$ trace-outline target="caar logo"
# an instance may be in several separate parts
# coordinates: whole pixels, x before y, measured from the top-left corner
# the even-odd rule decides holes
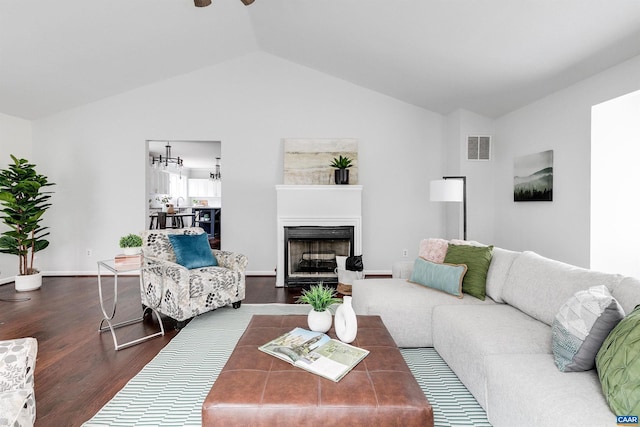
[[[638,426],[639,422],[638,420],[638,416],[632,416],[626,415],[628,416],[617,416],[617,425],[622,426]]]

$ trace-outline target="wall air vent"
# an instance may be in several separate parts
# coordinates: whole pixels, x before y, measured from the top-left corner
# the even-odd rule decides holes
[[[487,161],[491,159],[491,136],[468,136],[467,147],[467,160],[476,160]]]

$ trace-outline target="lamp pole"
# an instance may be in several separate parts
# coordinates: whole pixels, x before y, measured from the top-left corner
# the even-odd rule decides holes
[[[466,187],[466,176],[444,176],[443,178],[444,180],[451,179],[457,179],[463,181],[463,202],[462,200],[463,206],[463,240],[467,240],[467,211],[466,202],[467,198]]]

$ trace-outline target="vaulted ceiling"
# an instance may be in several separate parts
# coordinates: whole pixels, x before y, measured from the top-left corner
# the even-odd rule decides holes
[[[212,6],[196,9],[192,0],[0,0],[0,113],[35,119],[260,50],[444,115],[460,107],[494,118],[635,56],[640,55],[640,0],[258,0],[246,7],[238,0],[213,0]]]

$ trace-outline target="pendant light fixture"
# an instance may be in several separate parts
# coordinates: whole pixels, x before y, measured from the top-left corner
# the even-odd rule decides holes
[[[216,159],[215,172],[211,172],[210,175],[210,179],[215,180],[213,181],[221,180],[221,172],[220,157],[216,157]]]
[[[183,166],[183,160],[179,157],[172,157],[171,152],[171,147],[168,141],[165,147],[165,154],[164,158],[162,155],[152,157],[152,167],[156,168],[161,166],[164,170],[171,165],[175,165],[176,169],[181,169]]]

